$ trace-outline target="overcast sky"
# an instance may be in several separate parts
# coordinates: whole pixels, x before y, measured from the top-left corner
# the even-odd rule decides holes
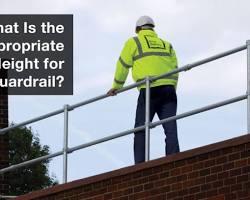
[[[96,0],[44,0],[40,1],[24,0],[0,0],[1,5],[0,10],[1,14],[74,14],[74,96],[9,96],[9,111],[10,121],[17,123],[60,108],[66,103],[73,104],[105,93],[111,87],[116,63],[124,43],[129,37],[134,36],[135,22],[142,15],[150,15],[154,20],[156,25],[155,29],[159,36],[171,42],[176,51],[180,66],[184,65],[245,44],[247,39],[250,39],[249,12],[250,4],[249,0],[191,0],[187,1],[181,0],[132,0],[124,1],[112,0],[108,1]],[[187,111],[226,99],[241,95],[246,93],[246,50],[234,55],[206,64],[187,72],[181,73],[177,90],[178,98],[178,114]],[[74,146],[122,131],[133,127],[138,90],[134,90],[70,112],[69,147]],[[183,151],[241,135],[246,134],[246,100],[238,103],[187,118],[178,121],[178,132],[181,151]],[[132,135],[72,153],[69,157],[69,180],[74,180],[127,166],[133,164],[133,137]],[[32,129],[40,135],[41,142],[50,146],[52,153],[62,149],[63,135],[63,116],[61,115],[31,125]],[[164,156],[164,136],[162,128],[152,129],[151,140],[151,158],[154,159]],[[53,159],[50,165],[50,173],[54,173],[60,182],[62,178],[62,157]],[[133,79],[129,78],[126,84],[131,84]]]

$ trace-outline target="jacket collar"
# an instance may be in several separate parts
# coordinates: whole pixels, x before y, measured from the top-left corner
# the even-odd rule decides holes
[[[149,35],[152,36],[157,37],[157,34],[152,30],[141,30],[138,35],[139,36]]]

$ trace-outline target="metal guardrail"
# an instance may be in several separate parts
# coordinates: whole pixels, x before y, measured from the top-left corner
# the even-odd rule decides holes
[[[150,158],[149,154],[150,152],[149,143],[150,145],[150,129],[160,125],[167,122],[180,119],[216,108],[247,99],[247,130],[250,134],[250,40],[247,40],[245,45],[227,51],[190,64],[184,66],[174,70],[168,73],[155,77],[148,77],[144,80],[130,85],[123,88],[117,91],[117,93],[121,93],[134,88],[141,85],[146,84],[146,100],[145,125],[124,131],[105,137],[86,143],[74,147],[68,148],[68,112],[73,110],[76,108],[95,102],[108,97],[107,93],[81,102],[71,105],[64,105],[63,108],[37,117],[11,126],[6,128],[0,129],[0,134],[3,134],[13,129],[39,121],[59,114],[64,113],[64,132],[63,149],[55,153],[37,158],[18,164],[10,166],[6,168],[0,170],[0,174],[2,174],[16,169],[22,167],[30,165],[37,162],[63,155],[63,183],[67,183],[67,177],[68,155],[69,154],[75,151],[91,146],[111,140],[117,138],[128,135],[145,129],[146,138],[145,141],[145,153],[147,162]],[[247,93],[243,95],[212,104],[207,106],[196,109],[164,119],[154,122],[150,122],[149,117],[150,107],[150,83],[158,79],[167,77],[177,73],[189,70],[193,68],[201,65],[215,60],[241,51],[247,49]]]

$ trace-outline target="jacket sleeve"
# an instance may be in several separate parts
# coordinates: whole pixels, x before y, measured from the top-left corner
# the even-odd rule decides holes
[[[133,39],[130,38],[125,44],[123,48],[119,58],[116,65],[116,69],[114,79],[112,88],[114,89],[118,89],[122,88],[127,78],[129,71],[129,70],[133,65],[133,54],[134,56],[136,46],[135,45]]]

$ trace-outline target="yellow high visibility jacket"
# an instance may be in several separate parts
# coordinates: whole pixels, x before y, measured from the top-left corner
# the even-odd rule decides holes
[[[177,68],[177,60],[175,52],[171,44],[168,42],[159,38],[156,33],[152,30],[141,30],[138,35],[138,37],[133,37],[127,40],[124,46],[119,58],[117,62],[115,76],[112,88],[117,89],[122,88],[125,82],[130,68],[132,69],[132,76],[135,82],[141,81],[148,76],[152,77],[160,75],[171,71]],[[163,85],[172,85],[176,87],[178,79],[178,74],[171,75],[172,76],[154,81],[149,85],[152,87]],[[145,84],[138,87],[138,89],[145,88]]]

